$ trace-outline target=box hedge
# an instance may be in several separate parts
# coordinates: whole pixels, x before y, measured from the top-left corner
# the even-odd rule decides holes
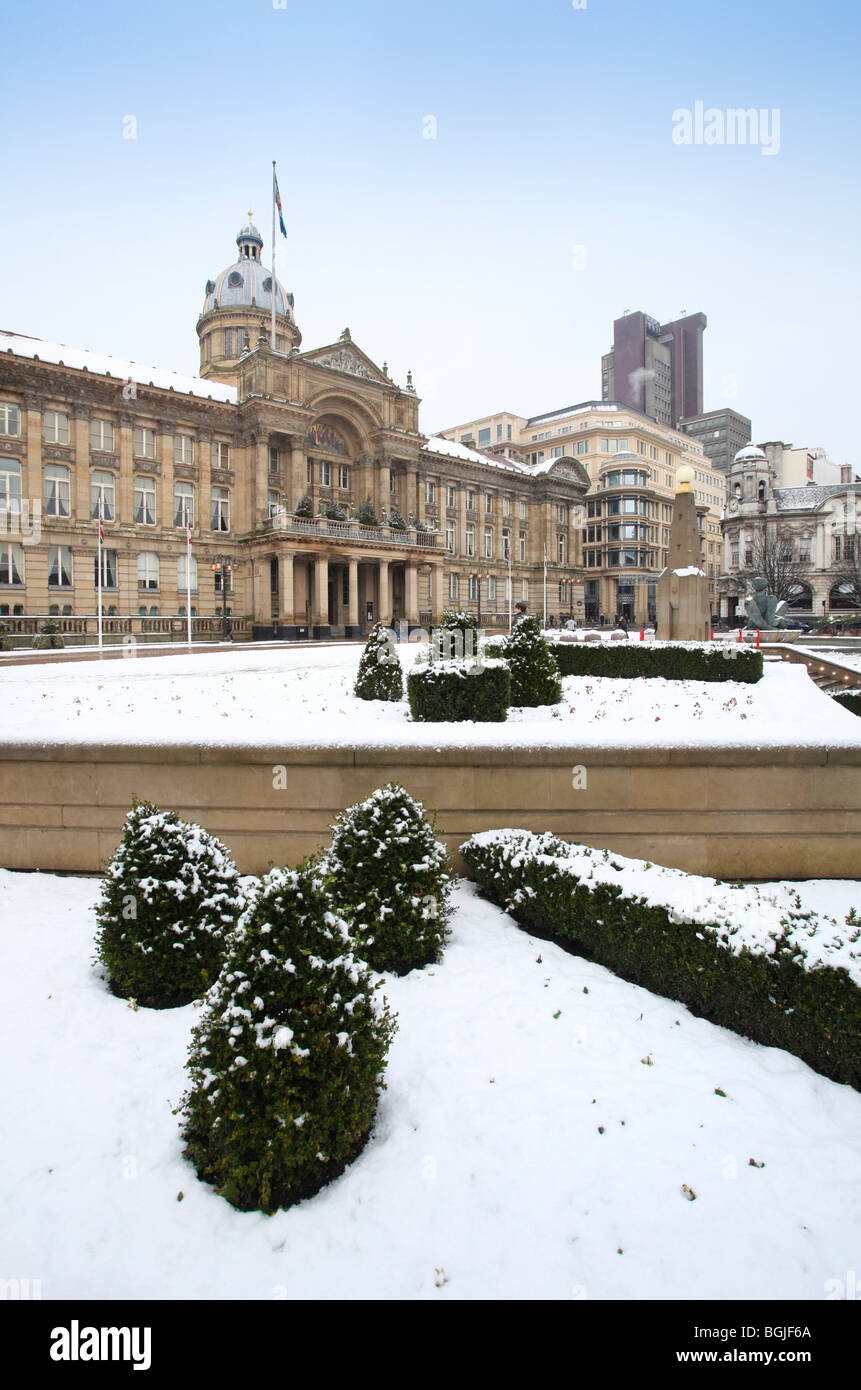
[[[800,910],[783,905],[755,887],[731,886],[602,851],[519,830],[482,832],[460,847],[470,873],[488,898],[509,910],[523,927],[609,968],[620,977],[684,1004],[691,1012],[767,1046],[783,1047],[832,1080],[861,1089],[861,928],[852,913],[844,925]]]
[[[435,663],[424,669],[410,673],[407,682],[410,710],[414,720],[425,722],[505,722],[510,702],[511,677],[506,665],[492,663],[452,662]]]
[[[562,676],[584,676],[617,678],[660,677],[673,680],[685,679],[712,682],[735,681],[752,684],[761,679],[763,671],[763,653],[730,644],[710,646],[679,644],[654,645],[640,641],[618,642],[611,644],[555,641],[550,644]]]
[[[853,713],[857,715],[861,716],[861,692],[857,691],[845,691],[836,693],[833,697],[835,701]]]

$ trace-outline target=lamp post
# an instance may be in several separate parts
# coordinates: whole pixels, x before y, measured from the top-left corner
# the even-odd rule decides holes
[[[231,640],[231,630],[228,611],[227,600],[230,580],[229,576],[233,573],[234,565],[232,557],[228,555],[216,555],[212,561],[211,568],[213,572],[221,577],[220,588],[222,599],[222,611],[223,627],[222,640],[226,642]],[[218,589],[218,582],[216,578],[216,592]]]
[[[477,616],[478,626],[481,627],[481,584],[483,579],[488,580],[490,576],[488,572],[474,571],[468,575],[469,580],[477,580]]]

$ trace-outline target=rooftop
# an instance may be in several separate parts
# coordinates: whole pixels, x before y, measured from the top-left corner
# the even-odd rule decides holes
[[[0,330],[0,352],[11,353],[18,356],[111,377],[124,382],[131,381],[139,385],[153,387],[228,403],[237,403],[237,388],[219,382],[181,374],[167,369],[148,366],[113,356],[9,331]]]

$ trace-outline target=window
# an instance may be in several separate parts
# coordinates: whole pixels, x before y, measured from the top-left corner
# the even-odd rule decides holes
[[[507,440],[511,442],[512,436],[512,428],[511,424],[507,424]]]
[[[557,563],[564,566],[566,562],[566,539],[565,535],[559,534],[557,537]]]
[[[751,567],[753,564],[753,547],[747,546],[744,552],[744,562],[746,567]]]
[[[521,530],[519,534],[519,543],[518,558],[521,563],[525,563],[527,558],[526,553],[526,533]]]
[[[521,584],[521,601],[528,602],[529,596],[529,589],[528,580],[524,579]]]
[[[799,561],[802,563],[809,563],[811,560],[811,539],[802,537],[799,541]],[[847,546],[847,558],[849,558],[848,553],[848,543]]]
[[[211,460],[211,466],[215,468],[224,469],[229,469],[231,466],[231,451],[230,447],[227,443],[220,441],[214,441],[212,445]]]
[[[497,424],[496,429],[496,438],[497,442],[501,442],[503,435],[503,428],[502,424]]]
[[[456,506],[456,488],[453,486],[446,486],[446,503],[447,507],[452,507]]]
[[[177,481],[174,486],[174,525],[185,527],[189,525],[194,526],[194,489],[192,484],[184,481]]]
[[[489,427],[478,430],[478,441],[479,447],[481,447],[489,445],[491,441],[491,429]]]
[[[188,554],[180,554],[177,558],[177,587],[180,592],[187,592],[189,586],[187,581],[189,574],[187,567]],[[198,588],[197,560],[192,554],[190,569],[190,587],[192,592],[196,592]]]
[[[426,481],[424,487],[425,500],[426,504],[434,504],[436,500],[436,490],[435,483],[431,481]]]
[[[156,437],[155,430],[149,428],[135,427],[134,432],[134,457],[139,458],[147,458],[154,459],[156,455]]]
[[[23,547],[17,544],[10,544],[0,537],[0,585],[7,586],[23,586],[25,572]]]
[[[134,488],[134,520],[136,524],[155,525],[156,517],[156,480],[151,477],[136,477]]]
[[[282,511],[281,496],[277,489],[268,489],[268,516],[270,519],[278,515]]]
[[[445,548],[450,553],[454,553],[455,549],[455,527],[453,523],[446,525],[445,534]]]
[[[100,471],[93,471],[90,476],[91,514],[93,519],[98,519],[100,512],[100,501],[102,520],[111,522],[115,520],[115,476],[112,472]]]
[[[449,575],[449,583],[448,588],[450,600],[457,600],[459,596],[459,583],[458,576],[453,573]]]
[[[484,531],[484,558],[493,558],[493,529],[487,526]]]
[[[45,467],[44,478],[44,503],[46,516],[58,518],[63,517],[67,519],[70,515],[70,478],[69,469],[63,466],[50,464]]]
[[[219,567],[214,569],[214,590],[215,594],[221,594],[223,590],[224,571]],[[227,569],[226,577],[227,583],[227,594],[229,595],[235,592],[233,571],[233,567],[231,564]]]
[[[468,557],[473,557],[475,554],[475,527],[472,525],[467,525],[466,530],[466,545],[465,552]]]
[[[269,446],[268,450],[269,468],[269,472],[278,472],[280,467],[279,449],[275,446]]]
[[[502,532],[502,560],[509,561],[511,554],[511,533],[509,528],[504,528]]]
[[[0,435],[11,436],[20,436],[21,430],[20,426],[21,418],[20,406],[0,402]]]
[[[90,425],[90,447],[93,451],[113,453],[115,448],[114,427],[110,421],[102,420],[91,420]]]
[[[101,583],[103,589],[118,589],[117,551],[109,550],[102,548],[102,570]],[[99,581],[99,558],[98,550],[94,556],[94,586],[98,589]]]
[[[348,487],[348,467],[345,465],[339,465],[337,471],[337,487],[345,491]],[[394,490],[394,481],[390,476],[390,491]]]
[[[510,498],[503,497],[501,502],[502,516],[507,518],[510,514],[511,508]]]
[[[475,601],[477,598],[477,580],[475,576],[469,575],[467,581],[468,586],[467,595],[467,599]]]
[[[176,435],[174,438],[174,463],[187,466],[193,465],[194,459],[194,440],[191,436],[185,435]]]
[[[485,498],[485,510],[486,514],[493,514],[493,496],[489,494]]]
[[[558,522],[563,525],[567,524],[567,507],[563,504],[558,505]]]
[[[46,411],[44,417],[44,437],[46,442],[63,445],[70,443],[70,428],[68,415],[62,412]]]
[[[495,576],[489,576],[487,580],[487,597],[489,601],[495,601],[497,596],[497,582]]]
[[[223,333],[223,355],[230,358],[233,354],[233,329],[225,329]]]
[[[229,489],[222,487],[213,487],[211,493],[211,527],[212,531],[228,532],[230,528],[230,498]]]
[[[319,482],[321,486],[329,487],[331,484],[331,466],[329,462],[324,460],[320,460],[319,465]]]
[[[48,587],[73,587],[72,553],[70,547],[65,546],[49,547],[48,557]]]
[[[476,493],[471,490],[467,490],[466,497],[466,505],[468,510],[476,510]]]
[[[0,459],[0,511],[11,511],[20,513],[22,492],[21,465],[18,460],[10,459]]]
[[[730,563],[732,568],[739,568],[739,545],[733,545],[730,550]]]
[[[159,564],[158,555],[154,552],[140,552],[138,556],[137,564],[138,576],[138,590],[159,590]]]
[[[527,515],[526,502],[521,500],[519,503],[519,520],[525,520]]]

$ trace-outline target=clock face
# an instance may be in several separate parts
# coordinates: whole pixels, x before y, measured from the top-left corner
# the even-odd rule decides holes
[[[736,498],[732,498],[729,504],[730,510],[735,511],[738,507],[738,501]]]

